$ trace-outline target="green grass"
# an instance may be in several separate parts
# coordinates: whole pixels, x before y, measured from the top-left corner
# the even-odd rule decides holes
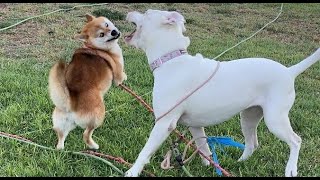
[[[104,8],[102,9],[98,9],[94,11],[93,10],[93,15],[95,15],[97,17],[101,16],[108,17],[108,19],[112,19],[113,21],[118,20],[124,20],[126,16],[125,14],[117,11],[112,11]]]
[[[121,4],[111,3],[102,6],[78,8],[67,12],[61,12],[32,20],[0,33],[0,131],[21,135],[39,144],[51,147],[56,146],[57,138],[52,129],[51,114],[54,107],[48,95],[48,73],[50,68],[60,57],[69,61],[74,50],[82,45],[72,38],[82,27],[85,21],[84,13],[107,15],[124,34],[132,30],[132,25],[124,20],[125,13],[135,10],[144,11],[148,9],[177,10],[187,18],[186,33],[191,39],[190,54],[200,53],[210,59],[253,33],[276,16],[279,10],[280,4],[185,4],[175,3]],[[247,42],[221,56],[219,60],[224,61],[246,57],[265,57],[273,59],[287,66],[295,64],[313,52],[319,46],[320,4],[284,4],[283,13],[278,20]],[[94,132],[94,138],[100,146],[100,152],[122,157],[129,162],[133,163],[144,145],[154,124],[153,116],[127,93],[114,85],[105,96],[105,103],[108,111],[104,124]],[[102,162],[88,157],[49,151],[4,138],[0,138],[0,176],[119,176],[118,173]],[[320,176],[320,119],[320,63],[314,65],[296,79],[296,101],[290,113],[292,127],[303,139],[298,166],[299,176]],[[227,157],[218,152],[221,166],[236,176],[283,176],[289,152],[288,146],[270,133],[263,122],[258,127],[259,148],[248,161],[240,162],[235,161],[241,156],[242,151],[232,148],[226,148]],[[120,39],[125,61],[125,67],[128,77],[126,84],[140,95],[152,91],[153,77],[148,67],[145,54],[141,51],[125,45]],[[76,5],[67,3],[45,4],[19,4],[1,5],[0,27],[11,24],[22,18]],[[229,121],[216,126],[206,128],[207,136],[232,136],[236,141],[245,142],[240,128],[239,115]],[[181,169],[161,170],[160,164],[169,146],[169,141],[166,141],[151,159],[150,163],[144,168],[158,176],[187,176]],[[86,148],[82,140],[83,129],[77,128],[69,134],[65,144],[66,150],[80,151]],[[200,158],[196,157],[187,167],[194,176],[217,176],[212,167],[202,167]],[[120,164],[113,163],[124,172],[129,168]],[[151,93],[144,97],[151,105]],[[177,126],[180,131],[185,130],[184,126]]]

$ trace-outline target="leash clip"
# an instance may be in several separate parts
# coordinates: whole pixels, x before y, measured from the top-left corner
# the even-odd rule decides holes
[[[171,148],[173,153],[175,157],[175,159],[181,167],[184,166],[184,165],[181,154],[178,148],[178,142],[180,139],[177,140],[177,141],[173,142]]]

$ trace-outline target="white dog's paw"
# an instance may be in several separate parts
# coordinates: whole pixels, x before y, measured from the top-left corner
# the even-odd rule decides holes
[[[63,150],[64,148],[64,144],[63,143],[59,143],[56,145],[56,149],[59,150]]]
[[[243,153],[241,157],[237,160],[238,162],[247,160],[251,155],[252,154],[247,154]]]
[[[285,176],[288,177],[296,177],[298,173],[297,172],[297,166],[294,165],[290,166],[290,165],[286,167]]]
[[[202,158],[202,164],[205,166],[209,166],[210,165],[210,161],[206,160],[208,159]]]
[[[242,156],[236,161],[240,162],[245,160]]]
[[[239,162],[244,161],[248,159],[248,156],[246,157],[242,155],[237,161]]]
[[[249,158],[253,153],[255,149],[256,148],[252,148],[246,147],[242,155],[238,160],[239,161],[243,161]]]
[[[124,177],[138,177],[138,175],[140,174],[136,173],[130,169],[129,170],[125,172]]]

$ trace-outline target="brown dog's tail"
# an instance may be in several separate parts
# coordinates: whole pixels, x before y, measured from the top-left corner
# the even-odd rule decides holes
[[[69,101],[70,101],[69,91],[67,87],[65,75],[65,72],[67,68],[67,64],[63,61],[61,59],[58,63],[54,64],[50,71],[49,76],[49,94],[51,99],[57,108],[58,108],[65,111],[69,111],[70,109],[70,105]]]

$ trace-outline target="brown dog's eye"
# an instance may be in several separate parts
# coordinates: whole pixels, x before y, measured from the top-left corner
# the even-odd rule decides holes
[[[100,33],[99,36],[100,37],[104,37],[105,34],[104,33]]]
[[[106,23],[105,22],[105,26],[108,27],[108,24]]]

